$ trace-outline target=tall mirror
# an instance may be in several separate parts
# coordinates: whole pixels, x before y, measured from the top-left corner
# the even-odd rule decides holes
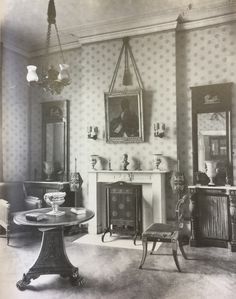
[[[232,153],[231,130],[231,83],[226,83],[222,84],[217,84],[192,87],[192,126],[193,134],[192,138],[193,142],[193,171],[194,183],[199,183],[211,185],[223,185],[231,183],[233,179],[232,166]]]
[[[68,100],[64,101],[58,101],[48,102],[42,103],[42,143],[43,147],[42,158],[43,165],[42,166],[43,173],[42,174],[43,179],[49,181],[68,181],[68,160],[68,111]]]

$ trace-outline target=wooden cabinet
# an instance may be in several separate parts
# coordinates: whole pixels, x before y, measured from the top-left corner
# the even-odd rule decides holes
[[[58,192],[56,191],[62,192],[66,192],[65,203],[61,206],[74,206],[74,193],[70,191],[70,186],[69,182],[63,182],[43,181],[24,181],[24,187],[26,191],[27,195],[38,196],[41,200],[42,198],[43,207],[46,207],[46,204],[43,199],[44,194],[50,192]]]
[[[189,186],[190,202],[191,231],[190,246],[201,246],[230,247],[232,251],[236,251],[236,187],[219,186],[215,187],[205,186]]]

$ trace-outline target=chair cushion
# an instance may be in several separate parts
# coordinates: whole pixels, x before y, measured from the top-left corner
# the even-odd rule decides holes
[[[142,236],[148,239],[157,239],[158,242],[158,239],[172,239],[174,236],[177,230],[178,230],[176,226],[172,224],[154,223],[153,223],[143,232]]]

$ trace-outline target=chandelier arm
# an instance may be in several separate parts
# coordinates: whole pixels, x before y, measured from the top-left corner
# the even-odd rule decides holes
[[[127,47],[129,52],[132,63],[134,67],[135,74],[140,88],[142,89],[144,88],[140,74],[136,63],[133,55],[132,50],[129,44],[130,43],[127,43]]]
[[[116,64],[114,72],[111,83],[109,88],[109,92],[110,94],[113,90],[117,76],[118,71],[120,64],[121,58],[124,50],[125,44],[123,43],[118,59],[117,63]]]

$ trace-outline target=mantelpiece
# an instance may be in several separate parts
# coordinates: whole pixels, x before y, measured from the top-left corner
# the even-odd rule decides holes
[[[105,190],[104,185],[107,183],[112,183],[118,181],[130,182],[130,183],[142,185],[142,205],[143,227],[144,229],[153,222],[159,222],[166,223],[166,203],[165,180],[165,175],[168,171],[122,171],[116,170],[112,171],[104,170],[100,171],[90,171],[88,174],[89,178],[88,182],[89,192],[89,200],[88,204],[89,208],[95,212],[95,217],[89,222],[89,233],[94,234],[101,233],[105,227]]]
[[[230,186],[189,186],[190,202],[191,230],[190,246],[201,246],[230,247],[232,251],[236,251],[236,187]]]

